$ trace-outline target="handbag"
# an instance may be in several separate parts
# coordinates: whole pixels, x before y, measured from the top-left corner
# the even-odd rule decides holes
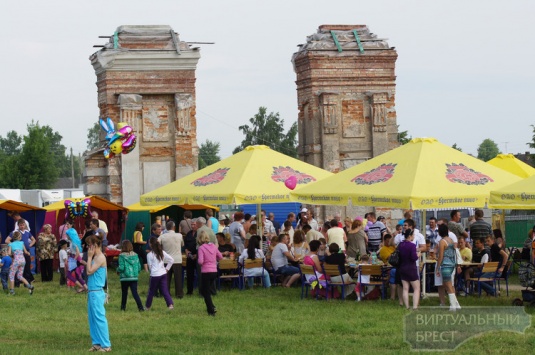
[[[388,262],[392,267],[397,268],[398,268],[400,264],[400,259],[399,250],[397,247],[396,250],[389,256],[388,261]]]

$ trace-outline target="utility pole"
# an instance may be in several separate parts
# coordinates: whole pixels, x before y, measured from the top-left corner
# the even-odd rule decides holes
[[[70,150],[71,156],[71,169],[72,185],[73,190],[75,188],[75,184],[74,167],[74,163],[73,150],[71,146]]]

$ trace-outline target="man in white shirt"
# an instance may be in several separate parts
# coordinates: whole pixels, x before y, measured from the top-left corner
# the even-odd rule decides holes
[[[183,298],[182,269],[182,253],[181,249],[184,244],[183,238],[181,234],[175,232],[175,223],[172,221],[168,221],[166,225],[167,233],[162,233],[158,238],[163,250],[172,257],[174,261],[171,268],[167,271],[167,276],[169,292],[171,289],[171,280],[174,273],[175,295],[179,299]]]
[[[311,227],[314,230],[319,231],[319,227],[318,223],[314,218],[314,214],[313,216],[312,210],[308,210],[307,213],[307,217],[308,223]]]
[[[295,262],[298,262],[298,259],[295,259],[288,249],[287,245],[288,241],[288,235],[282,234],[278,237],[279,243],[275,247],[272,252],[271,258],[271,262],[274,270],[279,274],[284,275],[285,277],[282,283],[282,287],[289,287],[300,277],[300,273],[299,268],[288,264],[288,260]]]
[[[14,231],[19,231],[19,227],[18,222],[21,218],[20,214],[17,212],[13,212],[11,216],[15,221],[15,224]],[[28,221],[24,220],[26,225],[26,230],[29,232],[31,232],[30,225],[29,227]]]
[[[427,247],[426,245],[425,238],[415,226],[413,219],[406,219],[403,224],[403,229],[405,230],[410,229],[414,230],[414,240],[411,242],[417,246],[417,251],[425,252]],[[395,238],[394,242],[397,247],[405,238],[403,234],[398,234]],[[418,266],[419,264],[418,260],[417,262]]]

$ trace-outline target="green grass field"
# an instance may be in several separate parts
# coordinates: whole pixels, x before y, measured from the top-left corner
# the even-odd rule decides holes
[[[397,301],[321,301],[300,299],[300,286],[287,289],[276,287],[267,290],[259,288],[243,291],[223,289],[213,300],[218,310],[216,318],[207,316],[203,299],[196,294],[175,302],[175,310],[168,311],[162,298],[155,298],[151,312],[139,313],[130,295],[126,312],[120,312],[120,284],[116,274],[110,273],[111,303],[106,306],[113,352],[118,353],[289,353],[293,354],[340,353],[406,353],[411,349],[403,340],[403,316],[408,313],[398,305]],[[86,296],[58,286],[59,275],[55,274],[55,282],[43,284],[37,274],[34,295],[30,297],[26,289],[18,288],[16,296],[0,295],[0,354],[84,353],[91,347],[87,319]],[[494,332],[470,339],[456,350],[461,353],[508,353],[529,354],[535,349],[535,333],[533,325],[523,334],[504,332]],[[513,298],[521,296],[517,290],[508,297],[459,298],[462,306],[510,306]],[[140,277],[139,288],[143,303],[147,295],[148,276],[144,272]],[[438,299],[430,298],[422,301],[422,306],[437,306]],[[526,309],[533,319],[534,310]]]

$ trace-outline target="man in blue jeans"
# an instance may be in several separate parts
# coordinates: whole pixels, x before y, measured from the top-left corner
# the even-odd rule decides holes
[[[278,238],[279,242],[272,251],[271,260],[272,265],[275,271],[280,274],[285,276],[285,277],[282,283],[282,287],[290,287],[300,276],[300,270],[296,267],[288,264],[288,260],[298,263],[299,259],[294,257],[289,251],[287,244],[290,237],[286,234],[281,234]]]
[[[491,272],[482,274],[480,278],[500,278],[503,272],[508,260],[508,254],[498,246],[495,242],[495,238],[492,234],[486,237],[486,243],[489,248],[490,246],[490,262],[498,262],[498,268],[496,273]],[[495,291],[493,285],[489,283],[483,282],[480,287],[485,291],[491,296],[495,296]]]

